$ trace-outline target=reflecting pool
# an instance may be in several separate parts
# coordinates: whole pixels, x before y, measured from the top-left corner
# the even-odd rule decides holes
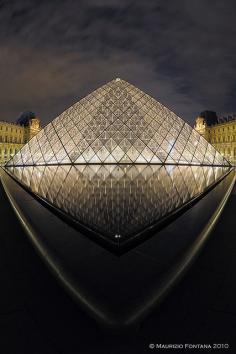
[[[229,167],[190,166],[169,165],[58,165],[54,166],[40,166],[10,167],[6,169],[15,179],[31,192],[45,202],[70,223],[81,231],[87,236],[93,236],[96,242],[101,242],[106,246],[120,249],[124,246],[130,244],[134,245],[145,237],[150,236],[161,227],[188,204],[200,196],[218,181],[229,171]]]

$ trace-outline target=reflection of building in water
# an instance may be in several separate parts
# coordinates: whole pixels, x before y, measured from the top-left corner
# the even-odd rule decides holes
[[[23,112],[15,123],[13,123],[2,121],[0,121],[0,164],[4,164],[14,155],[20,150],[22,146],[26,143],[35,135],[40,131],[40,122],[39,118],[35,116],[34,112]]]
[[[228,167],[192,166],[168,165],[164,166],[156,165],[91,165],[82,165],[44,166],[8,167],[8,169],[16,178],[33,192],[68,215],[76,221],[101,234],[109,240],[113,239],[118,234],[122,236],[121,243],[133,236],[142,232],[151,225],[156,223],[176,209],[180,208],[192,199],[205,192],[207,188],[213,184],[228,171]]]
[[[194,128],[223,155],[231,162],[235,164],[236,160],[236,115],[228,116],[229,117],[218,118],[215,112],[209,111],[204,111],[197,117],[196,122]]]

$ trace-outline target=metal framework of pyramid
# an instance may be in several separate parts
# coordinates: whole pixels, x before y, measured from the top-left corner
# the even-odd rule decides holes
[[[108,163],[146,163],[204,165],[229,165],[228,161],[210,144],[197,132],[179,117],[160,103],[131,84],[121,79],[115,79],[99,88],[69,108],[51,122],[27,143],[7,164],[7,166],[65,164]]]

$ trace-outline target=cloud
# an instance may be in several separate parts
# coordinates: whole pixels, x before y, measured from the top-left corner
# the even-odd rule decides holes
[[[80,98],[114,77],[119,76],[133,83],[191,122],[199,112],[205,109],[212,109],[222,113],[235,110],[235,83],[236,65],[234,59],[236,53],[235,30],[233,25],[235,5],[234,1],[230,0],[222,5],[222,1],[200,0],[194,4],[186,0],[176,2],[169,0],[163,1],[99,0],[81,1],[69,0],[65,1],[57,0],[50,2],[43,0],[39,2],[24,0],[20,2],[13,1],[0,3],[0,46],[1,114],[2,119],[12,119],[25,109],[36,111],[45,123]]]

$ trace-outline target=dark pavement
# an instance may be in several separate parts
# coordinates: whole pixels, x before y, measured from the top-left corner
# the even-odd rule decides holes
[[[229,343],[230,349],[200,350],[196,352],[236,353],[236,211],[236,193],[235,189],[226,206],[219,222],[202,252],[186,276],[155,311],[137,328],[125,333],[113,333],[101,328],[81,310],[64,291],[47,269],[30,244],[9,203],[1,186],[0,191],[1,237],[0,237],[0,354],[49,354],[59,353],[68,354],[77,353],[84,354],[91,353],[114,354],[163,352],[186,353],[193,352],[193,350],[185,350],[149,349],[147,344],[193,343],[198,344]]]

